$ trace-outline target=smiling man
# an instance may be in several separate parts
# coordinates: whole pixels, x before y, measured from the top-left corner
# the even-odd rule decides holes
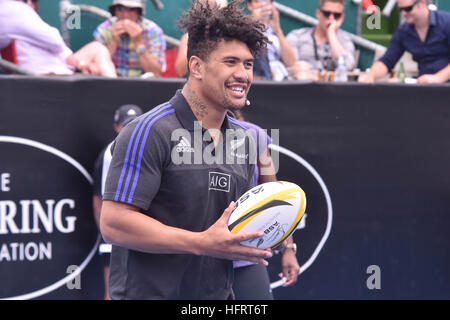
[[[229,120],[226,112],[230,109],[242,108],[245,104],[252,80],[253,61],[256,54],[266,46],[267,39],[264,35],[264,26],[242,13],[238,1],[221,8],[197,1],[183,16],[180,23],[182,30],[189,33],[188,48],[189,77],[182,90],[177,92],[172,99],[141,116],[126,126],[116,139],[104,194],[100,226],[104,238],[113,244],[110,277],[110,295],[112,299],[232,299],[233,260],[241,259],[266,264],[266,259],[272,255],[271,250],[262,250],[241,245],[240,241],[259,237],[264,234],[257,232],[235,235],[228,230],[228,221],[236,199],[250,188],[255,165],[249,162],[195,163],[173,163],[173,151],[195,157],[197,145],[200,144],[200,154],[211,145],[211,141],[204,141],[204,137],[209,135],[216,146],[210,153],[224,152],[228,158],[235,156],[229,152],[231,141],[223,141],[226,131],[241,128],[234,122]],[[185,131],[186,135],[173,140],[173,132]],[[200,133],[200,142],[194,138]]]
[[[427,4],[427,0],[397,0],[398,8],[406,22],[399,26],[393,36],[386,53],[380,60],[374,63],[369,72],[365,75],[360,77],[359,82],[373,82],[383,77],[393,69],[405,51],[410,52],[417,63],[419,67],[419,72],[418,83],[440,83],[450,81],[450,13],[441,11],[430,11]]]

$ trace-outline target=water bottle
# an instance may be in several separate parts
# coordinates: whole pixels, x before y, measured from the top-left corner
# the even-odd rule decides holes
[[[346,82],[348,81],[347,70],[343,56],[339,56],[336,70],[335,71],[335,82]]]
[[[403,62],[400,62],[400,67],[398,77],[399,82],[401,83],[405,83],[406,81],[406,76]]]

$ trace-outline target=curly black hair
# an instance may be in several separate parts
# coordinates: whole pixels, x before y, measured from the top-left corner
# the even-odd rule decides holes
[[[203,60],[207,59],[209,55],[216,47],[221,40],[229,41],[234,40],[238,40],[246,44],[254,57],[257,57],[260,51],[266,48],[269,41],[264,34],[266,28],[264,24],[245,14],[239,6],[244,0],[236,0],[221,8],[217,4],[210,5],[208,1],[197,1],[191,5],[190,9],[184,12],[181,18],[178,22],[178,26],[183,32],[187,32],[189,36],[188,41],[188,49],[187,58],[189,62],[190,56],[197,56]]]

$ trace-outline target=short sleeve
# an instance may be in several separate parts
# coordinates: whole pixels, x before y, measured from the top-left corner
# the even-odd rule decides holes
[[[299,55],[300,49],[299,34],[299,30],[293,30],[286,36],[286,40],[291,48],[293,50],[296,57],[296,60],[299,60],[300,53]]]
[[[269,145],[272,141],[271,137],[267,134],[267,130],[263,130],[262,128],[258,128],[257,136],[258,150],[258,156],[261,156],[262,153],[266,151]]]
[[[147,210],[151,202],[159,189],[163,169],[165,165],[168,153],[168,146],[164,142],[163,135],[155,128],[146,124],[145,117],[141,117],[125,127],[120,133],[116,139],[112,155],[111,163],[106,180],[105,187],[104,200],[109,200],[129,204]]]
[[[31,45],[48,51],[52,53],[60,55],[61,54],[67,55],[67,52],[72,52],[67,47],[58,29],[47,24],[31,7],[24,3],[16,2],[11,2],[10,6],[14,9],[7,26],[6,32],[8,38],[25,42]]]
[[[101,24],[97,27],[93,34],[94,40],[98,41],[104,45],[108,45],[112,38],[112,31],[111,33],[112,22],[111,20],[107,20]]]

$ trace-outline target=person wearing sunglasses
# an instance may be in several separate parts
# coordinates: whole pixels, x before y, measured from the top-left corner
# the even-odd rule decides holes
[[[348,70],[352,70],[355,65],[355,48],[351,39],[347,34],[340,30],[345,17],[344,11],[345,7],[345,0],[320,0],[319,5],[315,13],[318,20],[317,26],[313,28],[302,28],[291,31],[287,36],[287,41],[294,51],[297,59],[296,68],[303,70],[307,69],[333,71],[337,68],[338,57],[342,56]]]
[[[165,56],[166,43],[162,29],[154,22],[143,17],[143,12],[144,6],[142,0],[114,0],[109,9],[113,17],[108,19],[98,26],[94,33],[94,39],[107,46],[117,70],[119,76],[137,77],[147,73],[152,73],[157,77],[161,75],[165,70],[166,65]]]
[[[393,36],[384,56],[373,64],[369,72],[358,79],[361,82],[371,83],[384,77],[393,69],[404,53],[406,51],[411,53],[414,60],[418,63],[419,73],[417,81],[420,83],[441,83],[450,81],[450,13],[443,11],[430,11],[428,7],[427,0],[398,0],[397,4],[400,12],[406,21],[399,26]]]

